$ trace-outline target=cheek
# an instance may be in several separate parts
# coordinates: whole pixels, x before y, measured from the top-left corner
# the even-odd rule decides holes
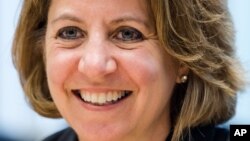
[[[176,68],[174,64],[174,63],[170,57],[162,57],[158,55],[153,53],[143,52],[137,52],[139,53],[131,54],[128,56],[124,57],[125,63],[124,62],[124,67],[127,72],[130,76],[132,80],[136,81],[137,85],[143,86],[150,87],[154,85],[168,85],[165,83],[171,83],[172,86],[175,82],[176,74]],[[131,59],[126,59],[129,58]]]
[[[157,67],[158,67],[153,60],[138,60],[132,59],[129,63],[129,70],[128,70],[131,75],[136,82],[137,80],[137,84],[145,84],[150,82],[154,82],[157,77],[158,73]],[[138,59],[138,57],[134,57],[137,59]]]
[[[77,56],[73,55],[75,53],[68,52],[63,50],[60,50],[56,51],[52,51],[46,55],[46,68],[48,81],[49,85],[56,85],[62,87],[65,82],[67,78],[71,73],[72,72],[75,65],[76,57]]]

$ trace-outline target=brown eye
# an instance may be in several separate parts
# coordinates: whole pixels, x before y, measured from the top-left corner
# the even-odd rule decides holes
[[[83,31],[79,28],[78,27],[68,26],[70,27],[65,27],[59,30],[58,35],[57,33],[57,37],[62,38],[60,39],[72,40],[82,38],[84,35]]]
[[[126,28],[122,28],[117,31],[115,36],[113,37],[117,40],[119,40],[125,42],[135,42],[142,41],[144,39],[142,33],[135,29],[130,27],[124,27]]]

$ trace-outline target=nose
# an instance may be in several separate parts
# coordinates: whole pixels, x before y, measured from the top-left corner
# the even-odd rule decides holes
[[[93,80],[97,80],[105,78],[107,75],[112,73],[116,71],[117,67],[117,63],[114,58],[111,54],[108,45],[109,44],[104,42],[106,41],[102,41],[98,40],[100,41],[90,41],[85,44],[83,54],[79,62],[78,67],[79,72],[80,72],[85,75],[88,79]]]

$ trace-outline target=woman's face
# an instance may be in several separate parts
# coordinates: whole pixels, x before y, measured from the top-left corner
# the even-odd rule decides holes
[[[164,50],[160,45],[157,39],[155,28],[145,1],[140,0],[53,0],[49,12],[45,46],[46,68],[48,83],[52,97],[60,113],[64,117],[77,133],[80,140],[112,140],[116,141],[129,140],[141,140],[164,139],[167,135],[171,125],[169,112],[170,98],[180,70],[178,63],[168,54]]]

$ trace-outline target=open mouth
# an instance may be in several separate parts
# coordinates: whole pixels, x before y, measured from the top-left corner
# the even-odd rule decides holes
[[[84,102],[93,105],[98,106],[102,106],[114,104],[119,102],[125,99],[132,94],[132,91],[125,90],[123,91],[117,91],[99,92],[92,92],[77,90],[71,90],[73,94],[77,96],[79,98]]]

